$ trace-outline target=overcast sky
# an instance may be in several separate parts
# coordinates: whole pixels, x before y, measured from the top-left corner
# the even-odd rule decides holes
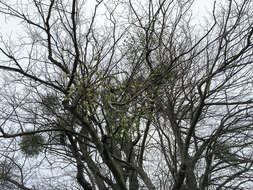
[[[194,18],[201,21],[207,14],[208,12],[212,10],[212,7],[215,0],[195,0],[195,2],[193,6],[193,12]],[[11,34],[14,35],[14,33],[19,33],[20,31],[17,27],[18,21],[15,21],[15,19],[6,19],[1,13],[0,15],[0,34],[4,35],[3,36],[7,34]]]

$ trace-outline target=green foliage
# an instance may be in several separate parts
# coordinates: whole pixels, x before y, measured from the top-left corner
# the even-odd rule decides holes
[[[144,113],[140,111],[143,106],[138,103],[138,99],[135,101],[131,101],[131,103],[125,103],[132,99],[143,87],[144,80],[133,80],[129,82],[124,81],[109,85],[107,87],[101,94],[102,94],[103,107],[107,122],[107,127],[106,129],[109,135],[113,135],[114,138],[123,140],[131,140],[133,136],[137,136],[136,135],[139,131],[140,119]],[[143,93],[138,96],[140,97]]]
[[[33,157],[39,155],[39,153],[43,150],[44,138],[39,134],[34,134],[30,135],[26,135],[22,136],[22,138],[20,144],[21,151],[26,155],[30,157]]]
[[[53,115],[56,113],[59,108],[60,103],[59,98],[57,95],[53,94],[48,94],[46,95],[41,98],[42,110],[44,114]]]

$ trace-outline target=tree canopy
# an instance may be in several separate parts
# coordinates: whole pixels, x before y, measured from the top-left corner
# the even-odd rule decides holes
[[[18,23],[15,27],[18,32],[13,35],[1,31],[0,48],[1,89],[0,94],[0,189],[21,189],[26,190],[53,189],[57,190],[72,189],[95,190],[156,190],[203,190],[248,189],[252,188],[253,168],[252,149],[253,100],[252,69],[253,53],[253,2],[249,0],[232,0],[224,2],[214,2],[205,20],[198,25],[193,13],[194,0],[114,0],[98,0],[89,2],[84,0],[0,0],[0,18],[5,18],[7,23],[14,21]]]

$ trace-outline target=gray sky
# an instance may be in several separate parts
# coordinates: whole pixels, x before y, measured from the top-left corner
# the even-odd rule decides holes
[[[18,27],[18,21],[14,19],[9,19],[11,18],[6,19],[1,13],[0,16],[0,36],[6,37],[6,33],[8,35],[20,36],[18,34],[22,31],[20,27],[19,25]],[[193,13],[194,19],[201,21],[204,21],[201,19],[205,18],[211,10],[212,10],[213,4],[215,0],[195,0],[195,2],[193,6]]]

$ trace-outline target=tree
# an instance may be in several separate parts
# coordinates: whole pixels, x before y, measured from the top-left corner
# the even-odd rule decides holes
[[[178,1],[172,0],[152,1],[96,1],[89,4],[84,1],[53,1],[26,0],[13,3],[9,1],[0,1],[0,11],[1,15],[21,21],[23,31],[21,41],[12,41],[2,37],[0,50],[4,57],[0,63],[0,68],[6,77],[1,94],[1,124],[0,128],[2,148],[1,159],[6,160],[6,153],[9,152],[8,159],[20,169],[20,175],[9,174],[3,180],[6,188],[10,183],[14,187],[24,189],[65,189],[60,184],[70,180],[72,188],[90,190],[95,189],[104,190],[171,189],[175,190],[192,189],[238,189],[251,187],[252,169],[251,125],[252,121],[252,49],[253,21],[251,16],[252,2],[248,0],[231,1],[218,5],[214,4],[210,20],[204,27],[194,27],[191,12],[192,0]],[[47,175],[52,171],[49,178],[43,175],[42,168],[46,168]],[[57,178],[54,184],[46,181]]]

